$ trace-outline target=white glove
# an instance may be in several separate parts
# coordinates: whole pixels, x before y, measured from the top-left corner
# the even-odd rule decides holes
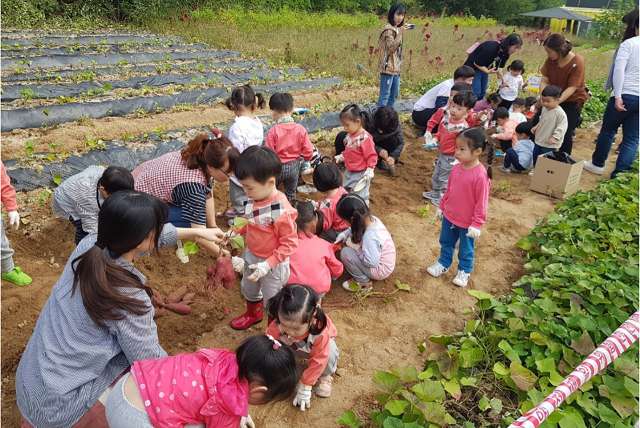
[[[310,400],[312,393],[312,386],[308,386],[301,383],[298,386],[296,396],[293,401],[293,406],[300,406],[301,411],[305,411],[305,408],[310,408]]]
[[[334,156],[334,160],[337,164],[338,163],[344,162],[344,156],[342,154]]]
[[[435,218],[438,220],[442,220],[443,216],[443,212],[442,210],[438,208],[435,214]]]
[[[20,220],[20,216],[17,210],[15,211],[11,211],[7,212],[9,220],[9,222],[13,230],[17,230],[19,228]]]
[[[474,239],[478,238],[481,234],[481,230],[473,227],[469,227],[466,236],[471,238]]]
[[[432,142],[433,136],[431,132],[427,131],[426,131],[424,135],[425,139],[425,143],[427,144],[431,144]]]
[[[342,233],[341,231],[334,242],[334,244],[338,244],[342,242],[346,242],[349,237],[349,235],[343,231]]]
[[[234,271],[238,273],[242,273],[244,269],[244,265],[245,263],[243,259],[241,257],[233,256],[232,259],[232,264]]]
[[[364,173],[363,176],[364,179],[371,180],[374,176],[374,169],[372,168],[367,168]]]
[[[307,199],[308,202],[311,203],[315,210],[316,208],[316,211],[319,207],[319,203],[318,202],[311,199]]]
[[[227,238],[231,238],[235,236],[236,236],[236,232],[235,234],[233,227],[231,227],[224,233],[224,237]]]
[[[247,277],[247,281],[255,282],[259,280],[269,273],[271,267],[267,261],[266,261],[255,264],[249,265],[248,268],[254,271],[251,275]]]
[[[478,119],[478,122],[482,123],[486,121],[488,117],[487,114],[485,114],[481,115]]]
[[[349,236],[345,242],[347,246],[357,251],[359,251],[361,248],[361,244],[357,244],[355,243],[351,240],[351,236]]]
[[[250,415],[246,416],[248,417],[242,417],[238,428],[255,428],[255,425]]]

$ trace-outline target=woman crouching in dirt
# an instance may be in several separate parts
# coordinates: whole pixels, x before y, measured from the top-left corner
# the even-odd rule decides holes
[[[72,254],[43,309],[18,366],[16,377],[17,404],[21,412],[23,428],[85,427],[107,428],[104,406],[112,385],[128,370],[133,361],[168,356],[159,344],[151,299],[151,289],[145,285],[146,279],[132,264],[136,255],[162,247],[176,245],[178,239],[200,238],[213,242],[219,242],[224,234],[219,228],[177,228],[167,222],[169,211],[167,204],[154,196],[131,190],[123,190],[115,193],[105,200],[98,217],[98,232],[90,234],[82,240]]]
[[[215,139],[211,139],[205,134],[196,136],[182,150],[169,153],[143,163],[132,172],[135,182],[135,189],[155,196],[169,204],[169,215],[168,222],[177,227],[196,228],[216,228],[216,212],[212,191],[214,182],[228,182],[240,153],[226,136],[217,130],[213,130]],[[219,255],[220,247],[210,242],[201,242],[203,248],[215,256]]]

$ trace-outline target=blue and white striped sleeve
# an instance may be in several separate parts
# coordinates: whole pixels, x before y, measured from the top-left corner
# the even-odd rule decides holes
[[[200,183],[190,182],[178,184],[172,191],[172,200],[182,208],[182,219],[191,223],[199,225],[206,225],[206,199],[210,189]]]

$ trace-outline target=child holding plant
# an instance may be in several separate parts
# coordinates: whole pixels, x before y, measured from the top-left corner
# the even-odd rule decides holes
[[[243,85],[233,89],[230,97],[225,100],[225,104],[228,109],[232,110],[235,116],[235,121],[229,130],[229,138],[241,154],[249,146],[259,145],[263,144],[264,134],[263,126],[259,118],[254,116],[254,111],[258,108],[264,108],[266,101],[261,93],[256,94],[250,85]],[[231,219],[244,214],[244,205],[247,201],[247,197],[237,177],[231,176],[229,183],[230,200],[234,208],[225,212],[225,216]],[[232,221],[228,223],[231,225]]]
[[[261,405],[288,398],[295,390],[299,378],[296,368],[296,359],[291,350],[272,337],[261,335],[246,338],[234,353],[226,349],[202,349],[197,353],[187,353],[156,359],[149,359],[133,362],[131,371],[123,376],[114,387],[107,401],[105,409],[109,428],[136,428],[200,426],[223,428],[256,428],[248,410],[248,405]]]
[[[282,182],[288,200],[296,199],[296,189],[300,172],[300,156],[306,161],[310,161],[314,153],[314,148],[304,127],[294,122],[292,117],[293,111],[293,97],[288,93],[276,93],[269,98],[269,105],[276,123],[268,132],[266,137],[265,146],[272,148],[278,155],[282,163],[282,173],[276,184],[278,188]]]
[[[383,280],[390,276],[395,267],[396,259],[396,251],[394,243],[390,234],[382,222],[376,217],[371,215],[368,207],[362,198],[355,194],[346,194],[341,197],[336,208],[337,213],[350,227],[338,235],[335,244],[343,242],[347,245],[341,250],[341,259],[347,270],[352,276],[351,280],[345,281],[342,285],[346,291],[366,291],[372,289],[373,284],[372,280]]]
[[[322,212],[314,208],[311,202],[301,201],[292,201],[292,205],[298,212],[296,220],[298,235],[298,247],[295,253],[290,256],[290,269],[289,284],[307,284],[318,294],[318,305],[326,293],[330,290],[332,277],[338,278],[342,275],[344,267],[336,258],[334,246],[319,237],[322,232],[324,217]]]
[[[246,313],[231,320],[231,328],[238,330],[244,330],[263,320],[263,302],[268,302],[286,283],[290,275],[289,258],[296,251],[298,243],[295,221],[298,213],[292,208],[285,195],[277,189],[276,182],[281,173],[282,163],[273,149],[262,146],[251,146],[242,153],[235,168],[235,175],[241,184],[248,198],[245,208],[245,217],[248,222],[243,228],[234,232],[246,235],[246,248],[243,254],[245,265],[240,288],[247,303]]]
[[[317,190],[325,195],[324,199],[318,201],[318,210],[322,213],[324,220],[320,237],[331,243],[335,241],[339,233],[348,228],[348,225],[336,214],[336,207],[339,200],[343,195],[348,193],[342,186],[342,176],[336,164],[332,163],[322,163],[315,168],[313,175],[313,183]]]
[[[449,183],[443,196],[440,201],[440,205],[436,213],[436,219],[442,219],[440,239],[441,250],[439,260],[426,270],[430,275],[437,277],[447,273],[452,263],[456,244],[460,242],[458,254],[459,263],[457,275],[453,281],[454,285],[462,287],[467,286],[473,267],[474,253],[474,241],[480,236],[482,224],[486,223],[486,216],[489,198],[490,182],[492,176],[491,167],[494,151],[492,143],[486,139],[485,131],[478,127],[472,127],[459,133],[455,142],[455,158],[460,162],[452,168]],[[488,147],[488,170],[484,169],[478,158],[482,153]]]
[[[510,119],[508,110],[504,107],[498,107],[493,116],[498,126],[497,131],[488,137],[495,143],[495,142],[499,141],[502,152],[504,153],[515,145],[517,141],[517,137],[515,130],[518,123],[515,119]]]
[[[335,341],[337,334],[336,328],[330,319],[319,305],[319,298],[313,289],[307,285],[290,284],[284,287],[269,303],[269,315],[274,321],[269,324],[267,335],[273,336],[275,340],[279,340],[293,351],[296,357],[308,360],[308,364],[301,377],[293,403],[294,407],[299,405],[302,412],[309,407],[314,384],[316,395],[325,398],[331,396],[333,379],[332,375],[336,373],[339,351]]]

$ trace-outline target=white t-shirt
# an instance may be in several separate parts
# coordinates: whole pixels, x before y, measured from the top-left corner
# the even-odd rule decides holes
[[[439,84],[433,87],[422,96],[414,105],[413,111],[422,111],[431,108],[431,109],[435,108],[435,102],[438,97],[449,97],[454,83],[454,78],[442,82]]]
[[[612,96],[619,98],[622,94],[639,96],[640,92],[639,87],[640,83],[640,57],[639,53],[640,49],[640,36],[635,36],[623,42],[619,48],[615,60],[615,66],[613,76],[613,87]]]
[[[511,72],[507,72],[502,79],[502,83],[506,84],[507,86],[499,89],[499,93],[502,99],[508,101],[512,101],[516,99],[518,95],[519,90],[521,90],[524,82],[521,74],[514,76]]]
[[[522,113],[517,112],[519,113],[510,112],[509,114],[509,118],[515,120],[519,123],[522,123],[527,121],[527,120],[526,116]]]
[[[235,123],[229,128],[229,138],[241,154],[246,148],[255,145],[259,145],[263,143],[264,137],[264,131],[262,123],[257,117],[251,118],[244,116],[239,116],[235,118]],[[234,175],[230,179],[237,185],[242,186]]]

